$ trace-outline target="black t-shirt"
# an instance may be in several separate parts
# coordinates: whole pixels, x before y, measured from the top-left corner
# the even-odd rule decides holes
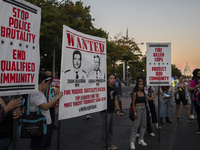
[[[117,94],[115,89],[113,85],[113,88],[111,87],[107,84],[107,112],[110,113],[114,113],[115,109],[115,97]]]

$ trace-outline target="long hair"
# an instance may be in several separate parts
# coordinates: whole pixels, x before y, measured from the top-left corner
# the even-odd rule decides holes
[[[135,89],[134,87],[134,92],[138,92],[139,90],[139,83],[142,82],[144,86],[144,84],[143,81],[138,81],[136,84]],[[144,92],[144,88],[143,87],[142,92]]]
[[[198,68],[194,70],[193,73],[192,73],[194,77],[198,77],[197,76],[198,71],[200,71],[200,68],[199,70]]]

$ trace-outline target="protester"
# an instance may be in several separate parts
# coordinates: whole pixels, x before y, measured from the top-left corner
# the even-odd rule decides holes
[[[41,109],[41,113],[46,117],[47,131],[46,135],[42,137],[38,138],[31,138],[30,147],[30,149],[35,150],[42,150],[50,148],[51,144],[52,131],[53,129],[51,124],[52,122],[50,115],[50,111],[49,110],[57,101],[63,94],[64,93],[60,91],[55,97],[52,101],[47,102],[45,95],[46,91],[51,79],[51,77],[46,74],[42,73],[39,73],[39,79],[38,92],[30,95],[30,112],[36,112],[39,106]]]
[[[161,93],[160,96],[161,96],[160,101],[160,123],[163,124],[164,124],[163,118],[166,118],[166,122],[168,123],[172,123],[172,122],[169,117],[170,117],[170,108],[173,107],[174,104],[173,101],[172,97],[174,96],[174,90],[173,85],[169,86],[161,86],[160,93]]]
[[[21,98],[9,100],[11,99],[7,96],[3,96],[1,97],[0,98],[0,150],[8,150],[9,147],[12,141],[13,127],[13,119],[16,119],[22,116],[22,114],[19,108],[19,107],[21,104],[22,103]],[[16,108],[18,109],[15,109]],[[16,110],[13,110],[14,109]]]
[[[126,114],[122,109],[122,100],[121,102],[122,93],[121,80],[120,82],[119,78],[116,78],[114,86],[116,90],[118,103],[119,103],[120,111],[120,115],[126,115]]]
[[[138,81],[136,84],[135,89],[133,95],[132,103],[133,105],[134,116],[135,120],[134,120],[132,129],[130,137],[130,145],[131,149],[135,149],[135,144],[136,134],[139,127],[140,131],[140,136],[138,142],[138,144],[142,144],[140,145],[144,146],[148,145],[144,142],[144,135],[146,128],[146,109],[145,107],[146,99],[151,100],[152,100],[158,95],[158,91],[153,97],[149,97],[144,91],[144,83],[142,81]]]
[[[149,106],[146,99],[145,108],[146,106],[146,111],[147,125],[147,129],[148,135],[152,136],[156,136],[155,135],[153,132],[151,124],[151,119],[150,117],[151,115]],[[143,77],[139,76],[137,79],[137,82],[141,81],[142,83],[144,79],[143,78]],[[147,95],[148,93],[148,89],[145,83],[144,84],[144,90],[146,93]],[[139,134],[139,128],[136,135],[136,137],[137,137],[141,136]],[[133,89],[132,96],[133,94],[135,90],[135,86]],[[132,98],[134,97],[130,97]]]
[[[151,113],[149,104],[149,100],[146,99],[146,111],[147,125],[147,131],[148,135],[152,136],[153,138],[155,135],[155,133],[153,133],[151,119]],[[144,79],[144,92],[150,97],[151,97],[151,93],[150,95],[151,90],[153,90],[152,88],[149,92],[149,89],[147,85],[146,84],[146,76]],[[150,100],[150,102],[152,101],[154,100]],[[154,91],[155,93],[155,90]],[[139,130],[138,131],[139,133]]]
[[[55,96],[54,94],[54,97],[51,98],[52,95],[51,90],[52,92],[51,85],[51,84],[53,80],[53,76],[51,72],[50,71],[46,71],[45,74],[46,74],[52,78],[50,81],[49,85],[46,91],[46,95],[47,101],[48,102],[54,99]],[[50,114],[52,121],[52,125],[53,129],[58,129],[58,128],[55,124],[55,107],[53,106],[48,110],[50,110]],[[56,94],[55,92],[55,88],[54,91],[55,95]]]
[[[176,104],[176,109],[177,121],[180,122],[179,112],[180,106],[181,101],[185,107],[188,117],[188,120],[186,121],[191,122],[195,122],[193,121],[195,120],[191,119],[189,107],[188,103],[188,99],[189,95],[188,90],[186,85],[183,81],[183,76],[181,76],[183,75],[179,76],[179,82],[180,83],[176,84],[175,88],[175,92],[176,98],[175,96]]]
[[[200,106],[199,101],[200,99],[196,96],[198,96],[197,93],[197,89],[200,88],[200,69],[195,69],[193,72],[193,77],[194,75],[195,79],[191,81],[191,82],[188,89],[190,90],[188,91],[190,91],[194,90],[194,94],[193,99],[195,109],[197,117],[198,125],[198,130],[194,132],[197,134],[199,134],[200,132]]]
[[[117,115],[118,118],[120,116],[118,107],[118,103],[116,91],[114,87],[115,79],[115,75],[113,74],[109,74],[107,77],[107,110],[106,110],[100,112],[101,118],[101,123],[102,121],[101,128],[101,136],[102,150],[107,150],[106,143],[106,131],[105,133],[106,127],[106,120],[105,122],[106,116],[106,111],[107,111],[107,137],[108,149],[113,150],[117,149],[117,147],[113,145],[113,115],[116,107]]]
[[[148,104],[149,104],[150,111],[152,122],[153,123],[157,124],[156,125],[156,129],[160,129],[162,128],[158,126],[158,123],[156,110],[154,100],[148,100]],[[156,92],[155,91],[155,89],[151,86],[149,86],[148,89],[148,96],[151,97],[152,97],[152,93]],[[152,135],[154,134],[150,133],[152,137]]]
[[[195,116],[194,114],[194,110],[193,112],[194,108],[194,101],[193,103],[194,90],[190,91],[189,90],[190,101],[191,99],[190,111],[191,119],[195,119],[196,114]],[[190,85],[191,81],[194,80],[195,78],[193,75],[192,80],[191,79],[190,77],[189,80],[189,84],[187,85]],[[189,89],[189,86],[188,87]]]

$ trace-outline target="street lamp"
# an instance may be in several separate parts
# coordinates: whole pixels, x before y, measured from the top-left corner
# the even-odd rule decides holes
[[[55,76],[55,34],[54,36],[54,41],[53,54],[53,68],[52,71],[53,69],[52,73],[54,78]],[[66,0],[63,0],[58,3],[58,7],[55,9],[57,10],[60,4],[64,1]],[[52,1],[55,6],[55,0],[52,0]]]

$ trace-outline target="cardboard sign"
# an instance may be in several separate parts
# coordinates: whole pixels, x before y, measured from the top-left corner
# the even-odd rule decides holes
[[[106,61],[106,39],[92,36],[81,33],[74,30],[66,26],[63,26],[63,33],[62,54],[61,71],[60,90],[64,92],[59,102],[59,120],[71,118],[104,110],[107,108],[107,83],[106,76],[107,72]]]
[[[147,85],[150,86],[167,86],[171,85],[171,43],[147,43],[147,59],[146,63],[147,69]]]
[[[9,0],[0,0],[0,71],[1,69],[0,76],[0,96],[7,95],[16,95],[33,93],[38,91],[38,79],[40,60],[39,48],[39,44],[41,13],[41,9],[31,4],[24,1],[14,0],[13,1]]]

